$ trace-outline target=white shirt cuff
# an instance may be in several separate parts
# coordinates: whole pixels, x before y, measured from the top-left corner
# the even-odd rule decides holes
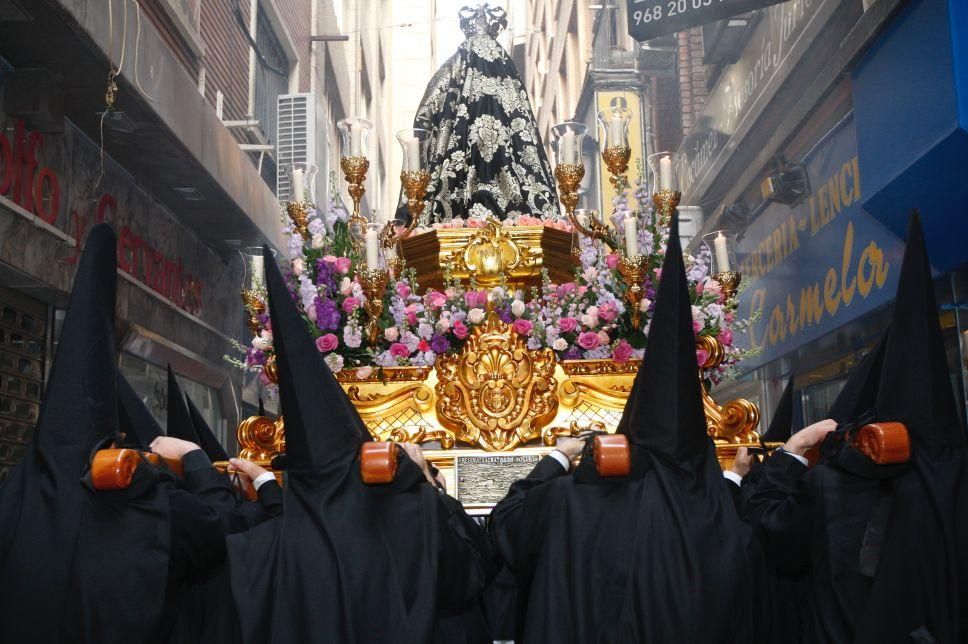
[[[730,470],[724,470],[723,475],[726,479],[732,482],[738,486],[742,486],[742,477],[738,474]]]
[[[781,448],[781,451],[786,454],[802,463],[805,466],[809,466],[809,461],[803,456],[798,455],[787,451]]]
[[[566,471],[570,471],[571,465],[570,461],[566,455],[562,452],[556,449],[550,452],[549,455],[557,461]]]
[[[264,484],[270,481],[275,481],[275,476],[273,472],[265,472],[259,475],[253,482],[253,485],[256,491]]]

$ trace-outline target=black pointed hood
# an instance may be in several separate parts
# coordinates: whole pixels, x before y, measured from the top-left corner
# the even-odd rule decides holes
[[[168,377],[168,388],[167,399],[168,403],[167,416],[167,435],[200,445],[200,440],[195,430],[190,413],[185,401],[185,397],[174,375],[172,368],[169,364],[167,369]]]
[[[701,397],[690,299],[678,230],[678,214],[671,219],[669,238],[656,297],[655,312],[652,319],[646,353],[618,430],[628,435],[631,442],[668,461],[678,463],[708,452],[710,445]]]
[[[199,440],[199,444],[203,450],[212,462],[230,460],[228,455],[201,413],[190,397],[186,393],[185,398],[195,432]]]
[[[889,329],[881,335],[876,344],[866,355],[850,375],[829,410],[827,416],[839,423],[847,423],[855,420],[861,415],[873,409],[882,367]]]
[[[287,469],[291,472],[318,472],[330,464],[356,454],[362,441],[370,437],[364,424],[331,371],[324,362],[306,328],[305,323],[298,312],[271,252],[265,246],[264,251],[266,279],[280,394],[281,413],[285,420],[287,455]]]
[[[141,449],[147,449],[156,437],[164,435],[160,425],[145,405],[141,398],[119,370],[117,376],[118,398],[119,428],[125,436],[125,444]]]
[[[907,426],[914,444],[923,448],[963,445],[964,434],[951,383],[930,267],[918,213],[914,211],[910,217],[906,244],[892,320],[887,340],[876,398],[876,411],[879,419],[901,421]]]
[[[117,279],[116,238],[109,225],[103,224],[93,228],[88,236],[77,273],[52,370],[44,396],[42,411],[37,425],[36,440],[40,451],[66,446],[80,446],[90,451],[98,441],[117,432],[116,380],[113,376],[116,368],[116,352],[114,323]]]
[[[791,375],[788,380],[779,402],[775,410],[768,429],[761,439],[765,443],[774,442],[785,443],[790,437],[792,433],[792,429],[794,406],[794,397],[793,376]]]

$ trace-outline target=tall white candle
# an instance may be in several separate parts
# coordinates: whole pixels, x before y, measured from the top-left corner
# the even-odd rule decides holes
[[[254,255],[251,257],[250,268],[250,289],[257,289],[262,284],[264,284],[264,257],[261,255]]]
[[[355,123],[351,125],[350,132],[350,156],[362,156],[362,126]]]
[[[410,171],[416,171],[420,170],[420,140],[416,137],[412,137],[407,142],[407,149],[405,163],[405,170]]]
[[[294,168],[292,172],[292,190],[291,201],[298,202],[302,202],[304,198],[305,187],[304,174],[303,170],[299,168]]]
[[[637,227],[636,216],[629,215],[624,219],[623,224],[625,238],[626,256],[634,256],[639,254],[638,250]]]
[[[611,146],[616,146],[623,145],[624,141],[624,124],[622,116],[618,114],[614,114],[611,118],[609,126],[608,138],[609,138],[608,144]]]
[[[370,270],[379,268],[379,231],[374,227],[368,229],[365,235],[366,251],[366,258],[367,268],[372,269]]]
[[[729,257],[726,239],[720,231],[714,241],[714,246],[717,263],[717,272],[727,272],[731,270],[729,262]]]
[[[560,151],[560,163],[574,164],[577,163],[575,151],[576,151],[576,136],[572,131],[568,131],[562,135],[559,144],[561,148]]]
[[[672,162],[670,157],[666,156],[661,158],[659,164],[660,173],[659,182],[659,190],[674,189],[672,175]]]

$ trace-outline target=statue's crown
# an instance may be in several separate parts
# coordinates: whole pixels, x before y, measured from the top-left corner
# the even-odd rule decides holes
[[[463,7],[459,13],[461,28],[466,37],[482,34],[486,34],[495,37],[507,27],[507,18],[505,10],[500,7],[492,7],[486,3],[477,5],[476,9],[469,6]]]

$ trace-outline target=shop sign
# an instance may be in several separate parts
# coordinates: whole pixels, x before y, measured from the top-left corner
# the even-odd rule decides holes
[[[748,331],[747,344],[760,354],[742,363],[744,370],[751,370],[782,356],[893,299],[903,252],[902,242],[860,207],[864,198],[863,183],[859,170],[853,122],[852,117],[839,125],[805,163],[813,192],[805,202],[793,208],[776,203],[770,204],[745,232],[737,250],[746,285],[740,297],[739,314],[755,318]]]
[[[628,11],[629,33],[636,40],[643,41],[667,34],[706,24],[782,2],[786,0],[628,0]]]
[[[194,315],[201,315],[203,282],[185,271],[180,258],[169,258],[159,251],[154,241],[141,237],[128,225],[122,225],[115,217],[120,207],[116,198],[107,192],[99,196],[92,213],[69,212],[68,233],[77,243],[75,256],[65,259],[65,263],[76,263],[88,231],[93,225],[107,221],[118,222],[118,265],[121,270],[131,275],[179,307]],[[52,168],[41,163],[45,142],[44,134],[27,130],[23,121],[18,119],[14,124],[12,138],[0,130],[0,195],[6,196],[17,205],[52,226],[57,224],[61,204],[62,186],[58,173]]]
[[[728,157],[728,153],[736,143],[731,139],[744,136],[787,77],[791,68],[802,58],[822,26],[836,9],[840,0],[791,0],[767,9],[755,28],[739,60],[726,68],[710,95],[703,112],[676,155],[677,173],[685,202],[695,202],[697,194],[706,189]]]

